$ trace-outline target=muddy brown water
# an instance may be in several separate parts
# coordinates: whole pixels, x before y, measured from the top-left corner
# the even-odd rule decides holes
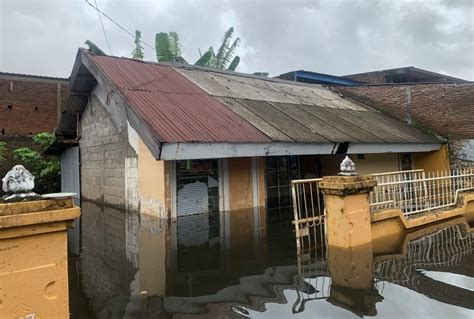
[[[237,213],[237,218],[227,212],[183,216],[170,223],[152,216],[139,217],[119,209],[82,202],[82,220],[81,255],[69,257],[71,318],[320,318],[353,318],[362,317],[393,318],[474,318],[474,236],[469,225],[449,223],[424,236],[412,236],[398,252],[374,257],[368,246],[356,252],[316,247],[312,253],[297,256],[292,224],[288,223],[256,220],[261,214],[254,209]]]

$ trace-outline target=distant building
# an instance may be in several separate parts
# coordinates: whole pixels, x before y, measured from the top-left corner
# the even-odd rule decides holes
[[[364,82],[359,81],[343,77],[326,74],[301,70],[296,71],[292,71],[284,74],[279,75],[277,78],[286,80],[306,83],[328,85],[352,85],[363,84]]]
[[[411,67],[406,67],[360,73],[342,76],[345,78],[357,81],[370,84],[395,83],[429,83],[452,82],[468,82],[468,81],[450,76],[429,71],[410,66]]]
[[[20,74],[0,72],[0,142],[7,142],[6,160],[0,163],[0,176],[3,177],[8,170],[12,168],[14,162],[12,151],[21,146],[32,146],[32,136],[41,132],[53,132],[57,125],[62,111],[62,107],[68,96],[69,90],[69,79],[52,77]]]
[[[339,87],[335,88],[346,96],[367,104],[387,114],[436,134],[446,139],[449,146],[451,164],[453,168],[474,165],[474,82],[465,81],[456,83],[409,83],[364,85]]]

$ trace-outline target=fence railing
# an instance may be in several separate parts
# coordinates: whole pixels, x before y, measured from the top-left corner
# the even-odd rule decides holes
[[[406,255],[402,257],[397,257],[379,262],[373,267],[374,274],[378,279],[394,283],[407,284],[413,280],[412,271],[429,267],[445,267],[457,265],[464,256],[472,254],[474,247],[474,234],[467,231],[464,224],[458,224],[440,230],[434,233],[415,240],[408,243]]]
[[[452,206],[457,204],[459,193],[465,191],[474,190],[474,168],[465,168],[448,172],[450,171],[441,171],[426,173],[422,170],[407,171],[379,174],[372,175],[377,181],[377,185],[370,195],[370,200],[371,210],[375,211],[386,208],[400,208],[405,216],[410,216]]]
[[[456,205],[460,192],[474,190],[474,166],[457,170],[432,172],[428,173],[421,169],[416,170],[402,171],[372,174],[377,183],[369,198],[371,210],[373,212],[387,208],[398,208],[408,217]],[[325,204],[319,186],[320,178],[291,181],[295,232],[298,252],[298,257],[301,261],[314,259],[316,253],[325,254]],[[316,251],[308,247],[321,247]]]
[[[324,250],[324,220],[325,218],[323,197],[319,188],[319,182],[323,179],[319,178],[312,179],[296,180],[291,181],[294,218],[295,231],[299,262],[315,259],[318,251],[313,248],[319,245]]]

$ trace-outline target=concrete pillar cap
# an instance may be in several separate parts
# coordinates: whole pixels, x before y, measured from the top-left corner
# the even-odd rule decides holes
[[[372,191],[377,184],[376,180],[372,176],[366,175],[356,175],[354,176],[333,176],[323,177],[323,180],[319,184],[320,189],[324,194],[344,196],[352,194],[368,193]]]

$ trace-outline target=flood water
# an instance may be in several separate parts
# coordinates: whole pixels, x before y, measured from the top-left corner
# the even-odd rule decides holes
[[[81,257],[70,257],[70,306],[72,318],[325,318],[375,317],[380,318],[474,318],[474,235],[466,221],[456,220],[405,235],[396,243],[387,243],[386,247],[364,247],[348,250],[319,246],[309,253],[297,256],[295,237],[291,223],[266,222],[264,210],[254,209],[245,211],[182,216],[170,223],[151,216],[139,217],[119,209],[82,202],[82,220]]]

